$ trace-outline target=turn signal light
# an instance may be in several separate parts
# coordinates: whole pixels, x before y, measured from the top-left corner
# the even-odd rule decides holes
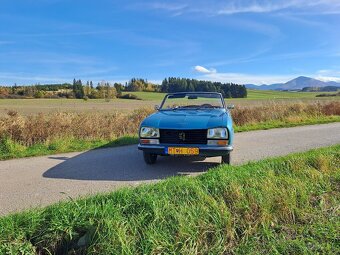
[[[227,140],[218,140],[217,143],[219,146],[226,146],[227,144]]]
[[[228,144],[228,140],[208,140],[208,144],[207,142],[208,145],[219,146],[227,146]]]
[[[143,144],[159,144],[159,139],[140,139],[140,143]]]

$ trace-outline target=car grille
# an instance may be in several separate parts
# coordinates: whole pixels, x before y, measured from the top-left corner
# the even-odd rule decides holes
[[[160,129],[160,143],[169,144],[207,144],[207,129],[184,130],[165,129]]]

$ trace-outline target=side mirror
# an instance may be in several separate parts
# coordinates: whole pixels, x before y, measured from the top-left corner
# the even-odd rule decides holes
[[[160,108],[160,106],[159,105],[155,105],[154,108],[157,112]]]
[[[228,105],[227,104],[227,109],[229,109],[230,110],[235,108],[236,107],[232,104]]]

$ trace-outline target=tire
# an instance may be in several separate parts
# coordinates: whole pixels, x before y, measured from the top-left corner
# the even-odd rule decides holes
[[[231,156],[229,152],[228,154],[221,157],[222,158],[221,163],[224,164],[229,164],[230,166],[231,162]]]
[[[153,154],[145,152],[143,152],[144,159],[145,163],[151,165],[151,164],[155,164],[155,163],[157,159],[157,154]]]

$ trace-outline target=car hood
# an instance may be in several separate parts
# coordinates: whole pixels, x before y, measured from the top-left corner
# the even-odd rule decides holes
[[[141,125],[163,129],[205,129],[217,127],[225,127],[227,124],[227,113],[225,109],[200,109],[198,110],[171,110],[159,111],[151,115],[144,120]]]

